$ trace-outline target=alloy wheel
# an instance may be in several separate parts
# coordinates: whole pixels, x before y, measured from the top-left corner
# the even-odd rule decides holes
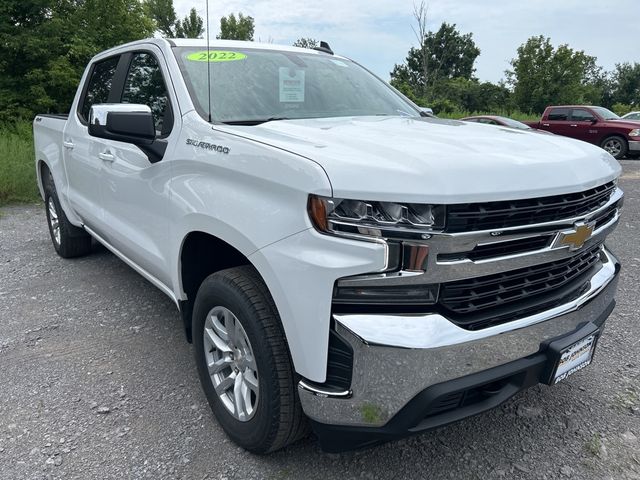
[[[59,218],[55,204],[54,199],[50,196],[48,200],[47,205],[49,216],[49,222],[54,239],[56,245],[60,245],[61,240],[61,236]]]
[[[605,143],[603,148],[614,157],[620,154],[622,147],[621,141],[616,139],[610,139]]]
[[[251,344],[241,323],[234,313],[222,306],[216,306],[207,315],[203,334],[206,365],[216,393],[224,406],[237,420],[245,422],[251,419],[255,414],[259,396],[258,371]]]

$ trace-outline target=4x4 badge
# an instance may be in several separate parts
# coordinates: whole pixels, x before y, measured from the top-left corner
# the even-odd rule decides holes
[[[554,241],[552,247],[569,247],[570,250],[576,250],[581,248],[585,243],[592,236],[594,228],[594,223],[589,224],[583,223],[576,223],[574,229],[559,232]]]

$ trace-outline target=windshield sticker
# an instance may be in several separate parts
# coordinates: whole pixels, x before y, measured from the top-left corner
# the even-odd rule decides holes
[[[280,102],[304,102],[305,71],[286,67],[279,67],[279,98]]]
[[[222,62],[239,60],[243,60],[247,58],[247,55],[243,53],[230,51],[223,51],[216,50],[208,52],[206,51],[201,51],[189,53],[185,58],[190,61],[207,62],[207,52],[208,54],[208,58],[210,62]]]

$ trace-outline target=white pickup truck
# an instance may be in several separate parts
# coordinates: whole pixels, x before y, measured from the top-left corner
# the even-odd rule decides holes
[[[64,258],[90,253],[93,237],[169,296],[179,308],[205,394],[218,421],[233,440],[251,452],[270,452],[297,440],[312,427],[327,452],[365,446],[434,428],[495,407],[525,388],[539,383],[554,384],[589,364],[613,304],[620,265],[603,243],[619,220],[624,195],[617,185],[620,166],[606,151],[581,141],[499,127],[432,118],[394,89],[348,58],[333,54],[326,44],[315,50],[255,43],[216,41],[208,49],[203,40],[148,39],[108,50],[94,57],[85,71],[68,116],[38,115],[34,122],[36,167],[54,249]]]

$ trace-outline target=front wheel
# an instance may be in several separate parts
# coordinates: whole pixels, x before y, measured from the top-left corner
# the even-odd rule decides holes
[[[609,153],[615,158],[619,160],[623,158],[627,153],[628,149],[628,145],[625,139],[617,136],[611,136],[606,138],[605,138],[601,144],[601,147]]]
[[[225,431],[235,443],[254,453],[265,453],[277,450],[297,440],[306,434],[307,422],[300,405],[292,364],[284,334],[276,308],[266,286],[254,268],[250,266],[241,266],[212,274],[204,280],[196,296],[192,321],[196,363],[202,386],[214,414]]]

